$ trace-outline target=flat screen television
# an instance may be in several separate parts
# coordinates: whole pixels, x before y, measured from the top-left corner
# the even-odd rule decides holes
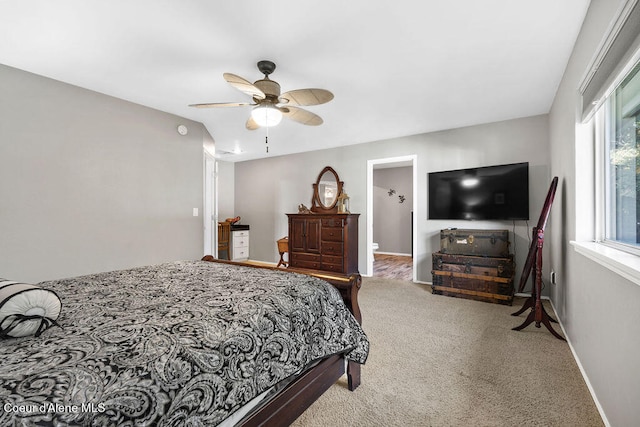
[[[495,220],[529,220],[528,162],[437,172],[428,173],[428,219]]]

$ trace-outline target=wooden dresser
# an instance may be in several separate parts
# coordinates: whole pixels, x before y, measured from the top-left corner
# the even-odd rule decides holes
[[[329,271],[339,273],[349,274],[358,272],[358,220],[359,214],[312,213],[310,214],[287,214],[289,223],[289,265],[293,267]]]

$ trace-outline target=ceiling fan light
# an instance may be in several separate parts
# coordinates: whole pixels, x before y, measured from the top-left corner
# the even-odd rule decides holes
[[[270,127],[278,125],[282,119],[282,112],[278,109],[272,106],[263,105],[255,107],[252,111],[251,115],[254,121],[261,127]]]

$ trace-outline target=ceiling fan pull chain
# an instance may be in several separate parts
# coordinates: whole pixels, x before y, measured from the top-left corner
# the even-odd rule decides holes
[[[269,127],[265,127],[266,132],[265,137],[265,141],[266,153],[269,153],[268,139],[269,133]]]

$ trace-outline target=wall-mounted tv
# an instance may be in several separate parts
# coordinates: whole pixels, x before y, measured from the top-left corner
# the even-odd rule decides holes
[[[529,220],[528,162],[437,172],[428,173],[428,219],[493,220]]]

